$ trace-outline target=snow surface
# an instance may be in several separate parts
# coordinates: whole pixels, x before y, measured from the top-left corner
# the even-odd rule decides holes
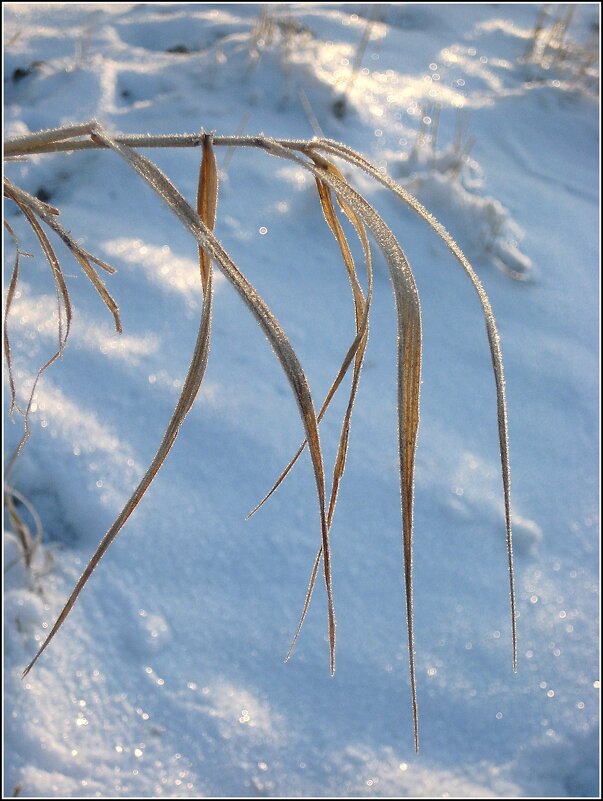
[[[263,6],[227,4],[5,4],[5,133],[9,136],[95,117],[112,130],[130,133],[238,132],[311,138],[315,127],[359,150],[419,195],[464,247],[489,293],[501,334],[509,397],[520,669],[512,672],[508,586],[493,377],[479,303],[463,271],[428,227],[367,176],[345,167],[345,173],[393,227],[413,266],[423,304],[424,360],[415,506],[414,594],[421,751],[413,750],[403,586],[396,434],[395,321],[387,269],[377,253],[370,340],[352,427],[349,456],[332,532],[334,590],[338,625],[337,673],[329,677],[324,587],[318,586],[293,659],[282,663],[298,618],[320,535],[312,476],[307,456],[261,513],[243,521],[301,442],[301,423],[286,380],[260,330],[224,278],[217,276],[212,348],[202,390],[161,473],[85,588],[67,622],[26,680],[19,678],[93,551],[155,453],[186,373],[200,311],[196,244],[136,175],[111,152],[61,153],[6,165],[6,174],[32,193],[44,191],[80,242],[119,269],[106,283],[120,304],[125,334],[116,336],[106,310],[68,253],[59,251],[76,308],[69,348],[38,385],[31,438],[10,480],[38,509],[44,524],[44,544],[30,573],[24,567],[14,535],[5,534],[5,793],[26,796],[592,796],[598,793],[598,114],[597,87],[598,5],[577,5],[567,36],[571,57],[524,61],[539,9],[537,5],[281,4]],[[336,244],[322,218],[313,181],[296,167],[254,150],[222,151],[217,237],[276,313],[299,355],[319,405],[354,335],[353,305]],[[22,258],[20,291],[8,319],[20,400],[25,400],[37,369],[53,351],[57,321],[50,272],[24,219],[7,203],[7,218],[32,258]],[[195,198],[199,154],[197,149],[149,153],[189,199]],[[329,476],[346,401],[344,389],[320,428]],[[18,441],[23,423],[5,424],[9,450]],[[7,236],[5,264],[9,276],[15,249]]]

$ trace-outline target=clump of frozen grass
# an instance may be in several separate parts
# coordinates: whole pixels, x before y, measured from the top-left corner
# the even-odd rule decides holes
[[[598,93],[599,75],[599,30],[593,31],[590,40],[583,44],[571,39],[570,30],[580,6],[573,4],[543,4],[539,10],[531,34],[528,39],[521,61],[525,64],[538,68],[543,76],[558,77],[568,83],[570,88],[582,90],[588,93]]]
[[[111,136],[98,122],[50,130],[11,139],[4,144],[7,157],[95,148],[111,149],[131,166],[160,196],[198,243],[201,294],[203,302],[196,343],[182,392],[153,461],[90,560],[55,623],[23,675],[27,674],[59,630],[96,566],[146,492],[170,450],[201,386],[208,358],[211,334],[213,262],[219,266],[263,329],[289,381],[300,413],[306,439],[267,495],[253,511],[257,511],[282,482],[306,446],[313,464],[320,523],[320,540],[300,621],[286,658],[290,656],[302,626],[321,564],[326,588],[330,670],[335,671],[335,616],[331,572],[330,531],[348,448],[350,423],[367,343],[372,291],[372,262],[367,229],[383,253],[390,272],[397,314],[398,428],[405,594],[415,749],[419,743],[413,619],[412,566],[414,483],[421,376],[421,315],[419,298],[412,270],[393,233],[372,206],[350,184],[330,159],[336,158],[362,170],[390,190],[424,220],[443,239],[471,280],[483,309],[495,377],[510,587],[513,669],[517,664],[516,618],[511,525],[510,473],[504,376],[499,337],[489,300],[473,268],[445,228],[405,189],[355,151],[330,139],[277,140],[264,136],[220,137],[208,134],[153,136]],[[302,367],[285,333],[268,307],[213,235],[217,207],[218,183],[214,147],[254,147],[273,157],[291,160],[314,175],[324,217],[339,247],[352,292],[356,334],[318,414]],[[41,222],[61,237],[78,261],[114,317],[117,330],[121,331],[118,310],[92,265],[111,271],[110,267],[82,249],[57,221],[58,211],[5,180],[5,195],[17,205],[37,236],[57,282],[57,294],[67,322],[59,332],[59,356],[66,343],[70,313],[68,293],[54,252],[42,231]],[[196,210],[191,207],[172,183],[152,161],[137,152],[139,148],[202,147]],[[330,402],[350,368],[353,378],[342,426],[330,493],[327,499],[324,464],[318,426]],[[361,243],[367,274],[367,290],[365,295],[333,200],[350,221]],[[10,346],[4,343],[10,366]],[[18,266],[12,277],[16,286]]]
[[[375,22],[378,14],[379,8],[379,4],[374,4],[368,13],[364,29],[361,37],[357,43],[349,75],[339,95],[330,108],[337,119],[342,119],[346,116],[348,109],[348,97],[352,90],[357,79],[366,50],[370,41]]]
[[[301,39],[310,40],[313,35],[311,29],[304,25],[292,15],[285,13],[277,6],[271,7],[263,4],[250,34],[249,62],[251,67],[255,67],[260,61],[264,52],[273,48],[277,51],[281,69],[289,84],[293,55]]]
[[[433,103],[430,105],[419,109],[419,128],[415,136],[410,150],[407,155],[403,154],[400,158],[400,168],[404,163],[404,172],[408,175],[414,172],[429,170],[440,173],[451,180],[460,178],[463,172],[470,164],[470,154],[475,142],[475,136],[468,136],[468,123],[467,116],[462,114],[460,109],[457,109],[456,122],[456,131],[453,141],[448,145],[438,147],[438,140],[439,128],[442,107],[440,103]]]
[[[408,191],[421,196],[429,206],[451,212],[467,231],[468,242],[478,251],[487,253],[492,263],[509,277],[519,281],[529,280],[532,266],[531,260],[518,249],[523,233],[506,208],[496,199],[484,196],[481,192],[484,181],[480,166],[470,155],[476,138],[468,134],[467,116],[457,112],[455,135],[450,143],[438,145],[438,138],[441,109],[439,104],[434,103],[421,109],[419,128],[407,153],[400,153],[396,150],[383,152],[392,173]]]

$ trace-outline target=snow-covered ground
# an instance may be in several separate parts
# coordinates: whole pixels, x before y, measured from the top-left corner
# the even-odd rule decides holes
[[[494,386],[483,321],[475,293],[459,266],[427,225],[366,176],[345,167],[346,175],[391,224],[415,271],[423,308],[424,358],[415,506],[414,592],[421,751],[414,755],[406,641],[396,437],[395,318],[388,272],[377,251],[371,334],[351,431],[349,457],[332,530],[333,576],[338,627],[337,673],[329,677],[324,587],[318,586],[294,657],[282,663],[298,618],[320,535],[310,463],[307,455],[261,513],[243,522],[303,438],[295,401],[263,334],[224,278],[217,276],[211,356],[201,394],[160,474],[82,593],[69,619],[26,680],[20,677],[83,567],[153,457],[187,371],[200,311],[196,244],[148,188],[111,152],[44,155],[4,167],[10,178],[60,208],[62,221],[87,248],[119,269],[106,283],[120,304],[125,334],[114,335],[110,317],[72,257],[59,250],[76,311],[66,355],[41,378],[32,413],[32,436],[10,479],[43,517],[44,543],[31,572],[23,566],[13,534],[5,534],[5,794],[27,796],[595,796],[598,791],[598,262],[598,5],[552,6],[530,59],[539,5],[483,4],[12,4],[4,5],[5,135],[97,118],[115,133],[179,133],[209,130],[310,138],[319,130],[357,149],[418,195],[463,246],[489,293],[501,333],[509,403],[519,642],[519,672],[512,672],[509,603]],[[299,355],[319,405],[354,335],[353,305],[338,249],[322,217],[313,180],[294,165],[253,150],[218,150],[221,182],[216,233],[222,244],[272,308]],[[20,288],[8,320],[19,399],[26,400],[36,369],[53,353],[57,321],[51,274],[24,219],[9,202],[5,215],[31,258],[22,258]],[[191,202],[197,186],[198,150],[150,152]],[[329,476],[346,401],[344,390],[320,427]],[[23,421],[6,419],[7,454],[20,438]],[[9,276],[15,249],[6,235],[5,267]]]

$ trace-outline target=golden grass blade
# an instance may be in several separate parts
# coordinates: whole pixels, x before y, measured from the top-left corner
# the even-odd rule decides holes
[[[302,159],[290,150],[271,140],[264,145],[269,153],[294,161],[322,179],[352,210],[372,232],[388,264],[394,292],[398,323],[398,402],[402,521],[403,525],[405,587],[411,690],[413,714],[415,749],[418,750],[418,710],[414,656],[414,640],[412,586],[412,539],[414,484],[414,464],[419,416],[421,352],[421,321],[419,297],[413,275],[405,255],[390,230],[378,214],[362,196],[337,175],[313,162]]]
[[[5,178],[4,183],[4,194],[15,202],[21,208],[26,207],[58,234],[64,243],[81,266],[114,318],[115,329],[118,333],[122,333],[122,329],[118,306],[107,290],[104,284],[94,269],[92,263],[96,264],[108,272],[115,273],[114,268],[88,252],[77,243],[71,235],[58,221],[55,215],[49,212],[43,203]]]
[[[499,443],[504,498],[506,537],[510,594],[513,670],[517,670],[517,650],[516,604],[512,538],[510,460],[509,453],[508,420],[503,363],[499,335],[489,299],[479,278],[461,249],[447,230],[422,204],[401,186],[355,151],[344,145],[331,140],[312,141],[312,147],[324,152],[337,156],[358,167],[373,177],[384,186],[389,189],[426,221],[444,242],[464,269],[475,289],[483,310],[491,356],[496,388]]]
[[[323,187],[325,216],[340,246],[353,289],[356,313],[357,332],[362,338],[356,356],[352,383],[347,410],[344,419],[334,471],[332,488],[327,518],[329,527],[331,526],[340,482],[345,468],[351,416],[356,395],[365,351],[368,340],[368,320],[372,296],[372,265],[369,242],[364,225],[347,203],[338,197],[339,205],[356,230],[364,251],[368,277],[368,296],[366,302],[357,279],[354,264],[345,236],[334,211],[329,187],[322,180],[315,176],[320,192]],[[316,155],[311,154],[315,163],[345,183],[345,179],[335,165]]]
[[[6,220],[3,224],[15,243],[15,260],[13,266],[5,303],[3,340],[5,360],[6,361],[10,390],[10,405],[9,414],[12,415],[16,406],[16,391],[12,369],[10,340],[8,332],[8,317],[18,282],[20,265],[20,258],[21,252],[19,246],[19,242],[12,228]]]
[[[79,594],[102,557],[142,498],[164,461],[174,443],[186,415],[191,408],[200,386],[206,369],[210,342],[212,302],[213,294],[211,264],[209,258],[205,263],[205,274],[201,268],[204,297],[199,330],[193,355],[180,397],[171,418],[158,450],[150,466],[125,506],[103,538],[76,585],[53,627],[35,656],[23,673],[25,677],[56,634],[71,610]],[[214,227],[218,188],[217,172],[210,134],[203,142],[203,159],[201,167],[197,205],[207,217],[207,223]]]
[[[317,187],[325,219],[339,246],[348,275],[352,289],[354,301],[357,330],[360,323],[365,302],[362,290],[357,278],[354,262],[347,240],[335,212],[329,187],[320,178],[315,177]]]
[[[338,182],[341,188],[338,192],[363,219],[378,239],[390,268],[398,316],[398,394],[402,512],[403,520],[404,564],[409,655],[415,739],[415,747],[418,751],[418,711],[415,673],[412,586],[412,554],[414,475],[414,465],[419,416],[420,375],[421,361],[421,328],[419,300],[413,276],[405,256],[397,244],[391,232],[387,233],[381,220],[367,203],[365,208],[356,200],[367,201],[351,194],[352,190],[335,175],[329,174],[336,190]],[[343,191],[346,186],[349,191],[345,195]],[[340,457],[345,459],[345,449]]]
[[[203,140],[203,155],[199,177],[197,196],[197,212],[200,218],[213,233],[215,228],[218,192],[218,175],[215,156],[210,137],[206,135]],[[198,248],[200,269],[203,289],[205,293],[211,267],[211,259],[200,244]]]

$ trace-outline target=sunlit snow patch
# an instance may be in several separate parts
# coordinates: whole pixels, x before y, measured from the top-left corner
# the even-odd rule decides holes
[[[156,246],[139,239],[129,238],[119,238],[111,240],[106,240],[103,244],[103,249],[108,256],[139,268],[144,277],[161,288],[182,295],[189,301],[195,301],[199,299],[201,290],[198,262],[194,259],[175,255],[169,245]],[[225,280],[221,273],[215,270],[214,288],[218,289],[221,283]]]

